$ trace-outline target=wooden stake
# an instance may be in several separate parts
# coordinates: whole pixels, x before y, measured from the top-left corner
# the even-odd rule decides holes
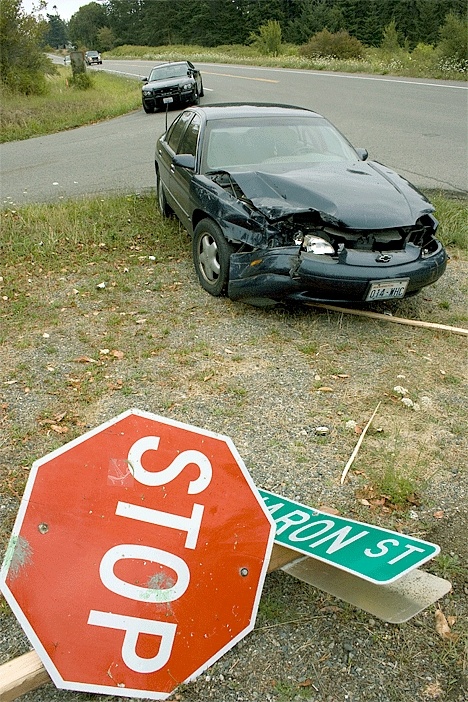
[[[468,336],[468,329],[449,326],[441,324],[408,319],[364,310],[359,310],[320,303],[308,303],[305,305],[314,307],[321,308],[337,312],[366,317],[383,321],[405,325],[447,331],[458,334]]]
[[[340,483],[342,486],[346,478],[348,472],[352,464],[356,457],[365,435],[373,420],[380,406],[381,402],[379,402],[372,415],[362,432],[356,445],[342,473]]]

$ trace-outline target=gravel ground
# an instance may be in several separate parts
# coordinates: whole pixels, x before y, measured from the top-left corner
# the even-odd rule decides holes
[[[195,682],[178,689],[172,697],[179,702],[425,702],[429,700],[466,701],[467,530],[466,435],[466,337],[400,326],[313,309],[263,310],[212,298],[200,291],[186,257],[163,268],[142,260],[134,289],[121,289],[119,272],[103,271],[35,277],[35,301],[51,308],[50,317],[33,318],[29,329],[14,333],[8,310],[2,316],[11,327],[0,349],[1,426],[5,437],[0,443],[2,550],[18,506],[18,487],[12,488],[12,470],[22,468],[24,477],[32,460],[133,406],[230,436],[258,486],[310,505],[337,509],[342,514],[439,542],[444,557],[425,568],[452,581],[454,590],[438,604],[452,625],[451,635],[444,639],[435,629],[435,605],[403,625],[390,625],[278,571],[267,576],[255,630]],[[466,314],[466,263],[452,261],[445,277],[428,293],[387,309],[398,315],[460,325]],[[0,611],[0,663],[28,650],[28,642],[5,604]],[[121,697],[62,691],[49,684],[20,698],[25,702],[116,702]],[[417,486],[417,498],[397,509],[396,491],[382,498],[382,470],[408,475]],[[358,439],[350,421],[363,427],[380,401],[381,407],[343,487],[339,477]],[[394,387],[404,386],[417,409],[405,407]],[[113,274],[115,286],[97,292],[96,284]],[[101,353],[104,347],[124,351],[122,358]],[[50,418],[68,430],[62,434],[52,431]],[[85,355],[95,362],[76,362]],[[328,427],[324,436],[315,429]]]

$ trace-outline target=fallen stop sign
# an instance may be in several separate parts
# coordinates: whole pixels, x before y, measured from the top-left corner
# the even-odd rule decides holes
[[[252,630],[274,539],[274,524],[230,438],[133,409],[75,440],[33,464],[1,573],[1,589],[54,682],[59,688],[164,700],[179,684],[192,680]]]

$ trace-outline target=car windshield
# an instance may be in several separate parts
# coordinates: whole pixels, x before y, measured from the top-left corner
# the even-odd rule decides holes
[[[87,54],[89,56],[98,56],[98,52],[96,51],[88,51]]]
[[[149,79],[151,81],[156,81],[185,76],[188,74],[188,69],[186,64],[173,64],[175,65],[159,66],[154,68],[151,72]]]
[[[322,118],[306,115],[297,117],[251,118],[244,118],[224,120],[213,120],[207,127],[202,158],[202,172],[208,172],[214,170],[249,170],[261,166],[260,170],[284,170],[286,166],[293,164],[299,168],[312,164],[339,161],[356,161],[358,157],[351,145],[328,121]]]

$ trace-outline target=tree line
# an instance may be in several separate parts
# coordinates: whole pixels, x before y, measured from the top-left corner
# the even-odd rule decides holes
[[[123,44],[151,46],[180,44],[210,47],[235,44],[246,45],[262,25],[274,21],[280,25],[282,42],[303,45],[315,34],[325,29],[332,33],[344,30],[367,46],[380,46],[386,29],[390,23],[394,23],[401,44],[411,50],[420,43],[436,45],[448,13],[467,20],[467,0],[108,0],[103,3],[92,2],[83,6],[66,23],[57,15],[47,15],[48,28],[46,39],[50,46],[64,45],[68,40],[75,45],[107,50]]]

